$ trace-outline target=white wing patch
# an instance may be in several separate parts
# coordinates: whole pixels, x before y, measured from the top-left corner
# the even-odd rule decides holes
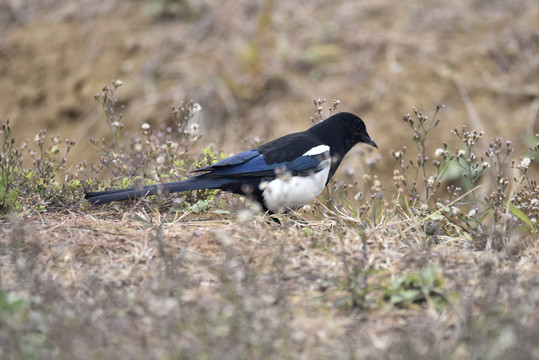
[[[273,212],[289,208],[293,209],[297,209],[315,199],[323,190],[326,184],[329,173],[331,161],[329,158],[320,163],[321,170],[315,173],[305,176],[279,177],[271,181],[262,183],[260,189],[264,191],[262,193],[266,207]],[[324,152],[329,151],[329,147],[325,145],[320,145],[308,151],[304,156],[320,154]]]
[[[321,154],[325,152],[329,152],[330,148],[329,146],[325,145],[319,145],[317,146],[312,148],[302,155],[305,156],[312,156]]]

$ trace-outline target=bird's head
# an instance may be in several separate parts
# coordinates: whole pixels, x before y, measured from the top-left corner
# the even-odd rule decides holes
[[[365,123],[357,116],[351,113],[342,112],[333,116],[338,116],[348,129],[352,134],[352,140],[354,144],[359,143],[364,143],[372,146],[378,149],[377,145],[370,135],[368,133],[366,129]]]
[[[368,133],[364,122],[357,116],[353,114],[345,112],[341,112],[333,115],[327,119],[307,130],[315,135],[325,144],[331,147],[333,155],[338,154],[343,157],[356,143],[364,143],[372,146],[378,148],[378,146]]]

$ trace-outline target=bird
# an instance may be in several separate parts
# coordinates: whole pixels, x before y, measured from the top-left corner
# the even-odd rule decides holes
[[[93,204],[104,204],[114,201],[128,200],[153,195],[207,189],[217,189],[243,195],[259,203],[264,211],[269,211],[271,214],[289,210],[297,210],[318,197],[335,173],[345,155],[358,143],[365,143],[378,149],[377,145],[367,131],[364,121],[353,113],[339,112],[304,131],[286,135],[262,145],[231,156],[206,167],[194,170],[195,174],[185,180],[139,187],[86,193],[85,197]]]

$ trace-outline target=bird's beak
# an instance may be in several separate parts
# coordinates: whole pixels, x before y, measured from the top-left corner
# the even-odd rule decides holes
[[[369,136],[367,140],[366,142],[365,140],[365,143],[370,145],[378,149],[378,147],[374,140]]]

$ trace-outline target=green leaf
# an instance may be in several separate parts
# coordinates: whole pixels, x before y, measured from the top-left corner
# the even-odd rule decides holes
[[[217,214],[221,214],[223,215],[228,214],[231,212],[226,210],[222,210],[216,209],[218,210],[213,210],[213,213]]]
[[[521,221],[527,225],[532,229],[534,229],[534,225],[526,214],[519,209],[513,205],[509,203],[506,203],[506,206],[508,206],[511,213],[521,220]]]

